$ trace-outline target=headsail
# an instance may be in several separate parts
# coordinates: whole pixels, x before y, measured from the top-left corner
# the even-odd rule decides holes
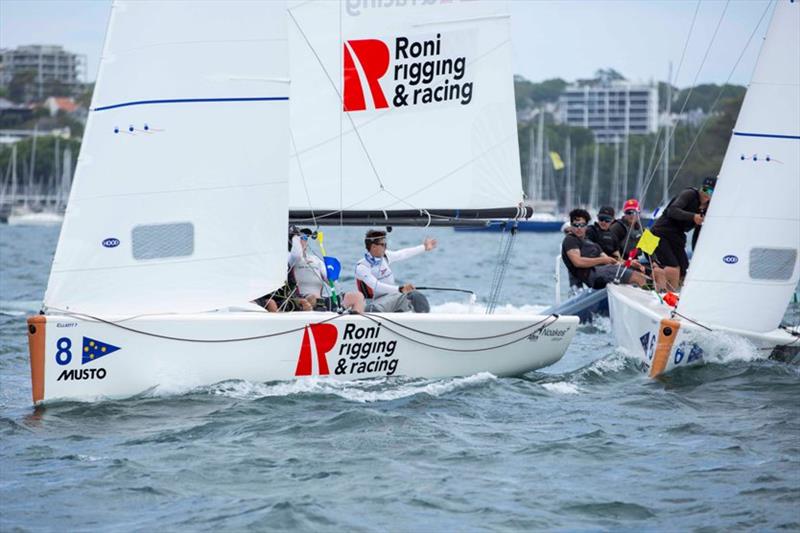
[[[117,1],[113,6],[87,128],[45,298],[45,307],[93,314],[112,313],[192,312],[218,308],[251,300],[281,285],[285,279],[288,160],[288,48],[285,4],[281,2],[241,2]]]
[[[800,2],[780,0],[777,4],[725,157],[715,192],[690,266],[678,309],[681,314],[702,323],[760,332],[772,331],[779,325],[800,275],[798,248],[800,244]]]
[[[291,219],[333,223],[434,223],[464,218],[514,217],[521,214],[518,206],[523,200],[516,124],[511,59],[510,24],[504,1],[445,1],[392,3],[311,1],[303,0],[289,4],[289,27],[292,87],[291,117],[292,143],[289,206]]]

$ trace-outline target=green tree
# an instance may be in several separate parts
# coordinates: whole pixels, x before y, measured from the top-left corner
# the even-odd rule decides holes
[[[8,87],[8,95],[10,100],[17,103],[25,103],[30,95],[33,93],[33,89],[36,79],[36,72],[31,70],[23,70],[16,73],[12,78]]]

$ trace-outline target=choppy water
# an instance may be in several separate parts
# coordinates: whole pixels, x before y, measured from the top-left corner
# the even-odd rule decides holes
[[[616,352],[606,320],[583,328],[563,360],[544,371],[509,380],[484,374],[448,380],[381,380],[342,384],[320,379],[288,383],[226,382],[180,395],[157,393],[124,401],[57,404],[35,410],[31,407],[24,315],[36,311],[43,295],[58,228],[1,227],[0,239],[0,530],[216,530],[220,529],[450,531],[488,530],[572,529],[800,529],[800,372],[797,366],[765,360],[745,345],[734,345],[725,359],[654,382],[640,375],[633,362]],[[428,230],[441,241],[438,252],[397,265],[397,273],[416,284],[458,286],[488,294],[499,236]],[[553,260],[560,242],[559,235],[520,235],[503,292],[501,311],[537,310],[551,301]],[[360,257],[360,229],[332,229],[326,232],[326,248],[348,265]],[[423,231],[398,228],[389,240],[395,248],[418,242]],[[432,294],[435,309],[467,310],[467,302],[445,294]]]

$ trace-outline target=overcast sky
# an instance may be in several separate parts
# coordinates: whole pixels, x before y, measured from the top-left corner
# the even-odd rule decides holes
[[[673,62],[673,79],[677,86],[684,87],[699,83],[723,83],[730,77],[732,83],[746,85],[751,75],[760,43],[764,35],[772,8],[770,0],[703,0],[698,4],[698,0],[510,0],[515,72],[535,81],[558,77],[571,81],[591,76],[597,68],[614,68],[630,79],[639,81],[666,80],[669,61]],[[0,47],[11,48],[26,44],[61,44],[69,51],[87,55],[87,80],[95,79],[111,2],[107,0],[0,0]],[[697,15],[682,67],[678,70],[681,55],[696,11]],[[735,71],[734,66],[754,29],[756,34]],[[759,20],[767,9],[767,15],[757,28]]]

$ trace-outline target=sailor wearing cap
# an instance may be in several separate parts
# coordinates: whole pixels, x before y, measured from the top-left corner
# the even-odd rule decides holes
[[[652,233],[661,239],[653,255],[654,261],[664,269],[667,287],[659,287],[660,289],[677,290],[680,286],[680,280],[686,273],[689,263],[686,251],[686,233],[703,225],[704,215],[714,190],[717,181],[717,177],[706,177],[703,181],[700,189],[692,187],[686,188],[670,201],[652,228]]]
[[[620,245],[620,253],[623,258],[628,258],[631,251],[636,248],[643,231],[640,219],[640,206],[638,200],[631,198],[624,203],[621,217],[613,222],[610,229],[615,235]]]
[[[609,206],[600,207],[598,214],[597,221],[586,229],[586,238],[599,245],[605,254],[616,259],[620,259],[620,242],[615,233],[610,230],[611,226],[614,221],[614,208]]]

